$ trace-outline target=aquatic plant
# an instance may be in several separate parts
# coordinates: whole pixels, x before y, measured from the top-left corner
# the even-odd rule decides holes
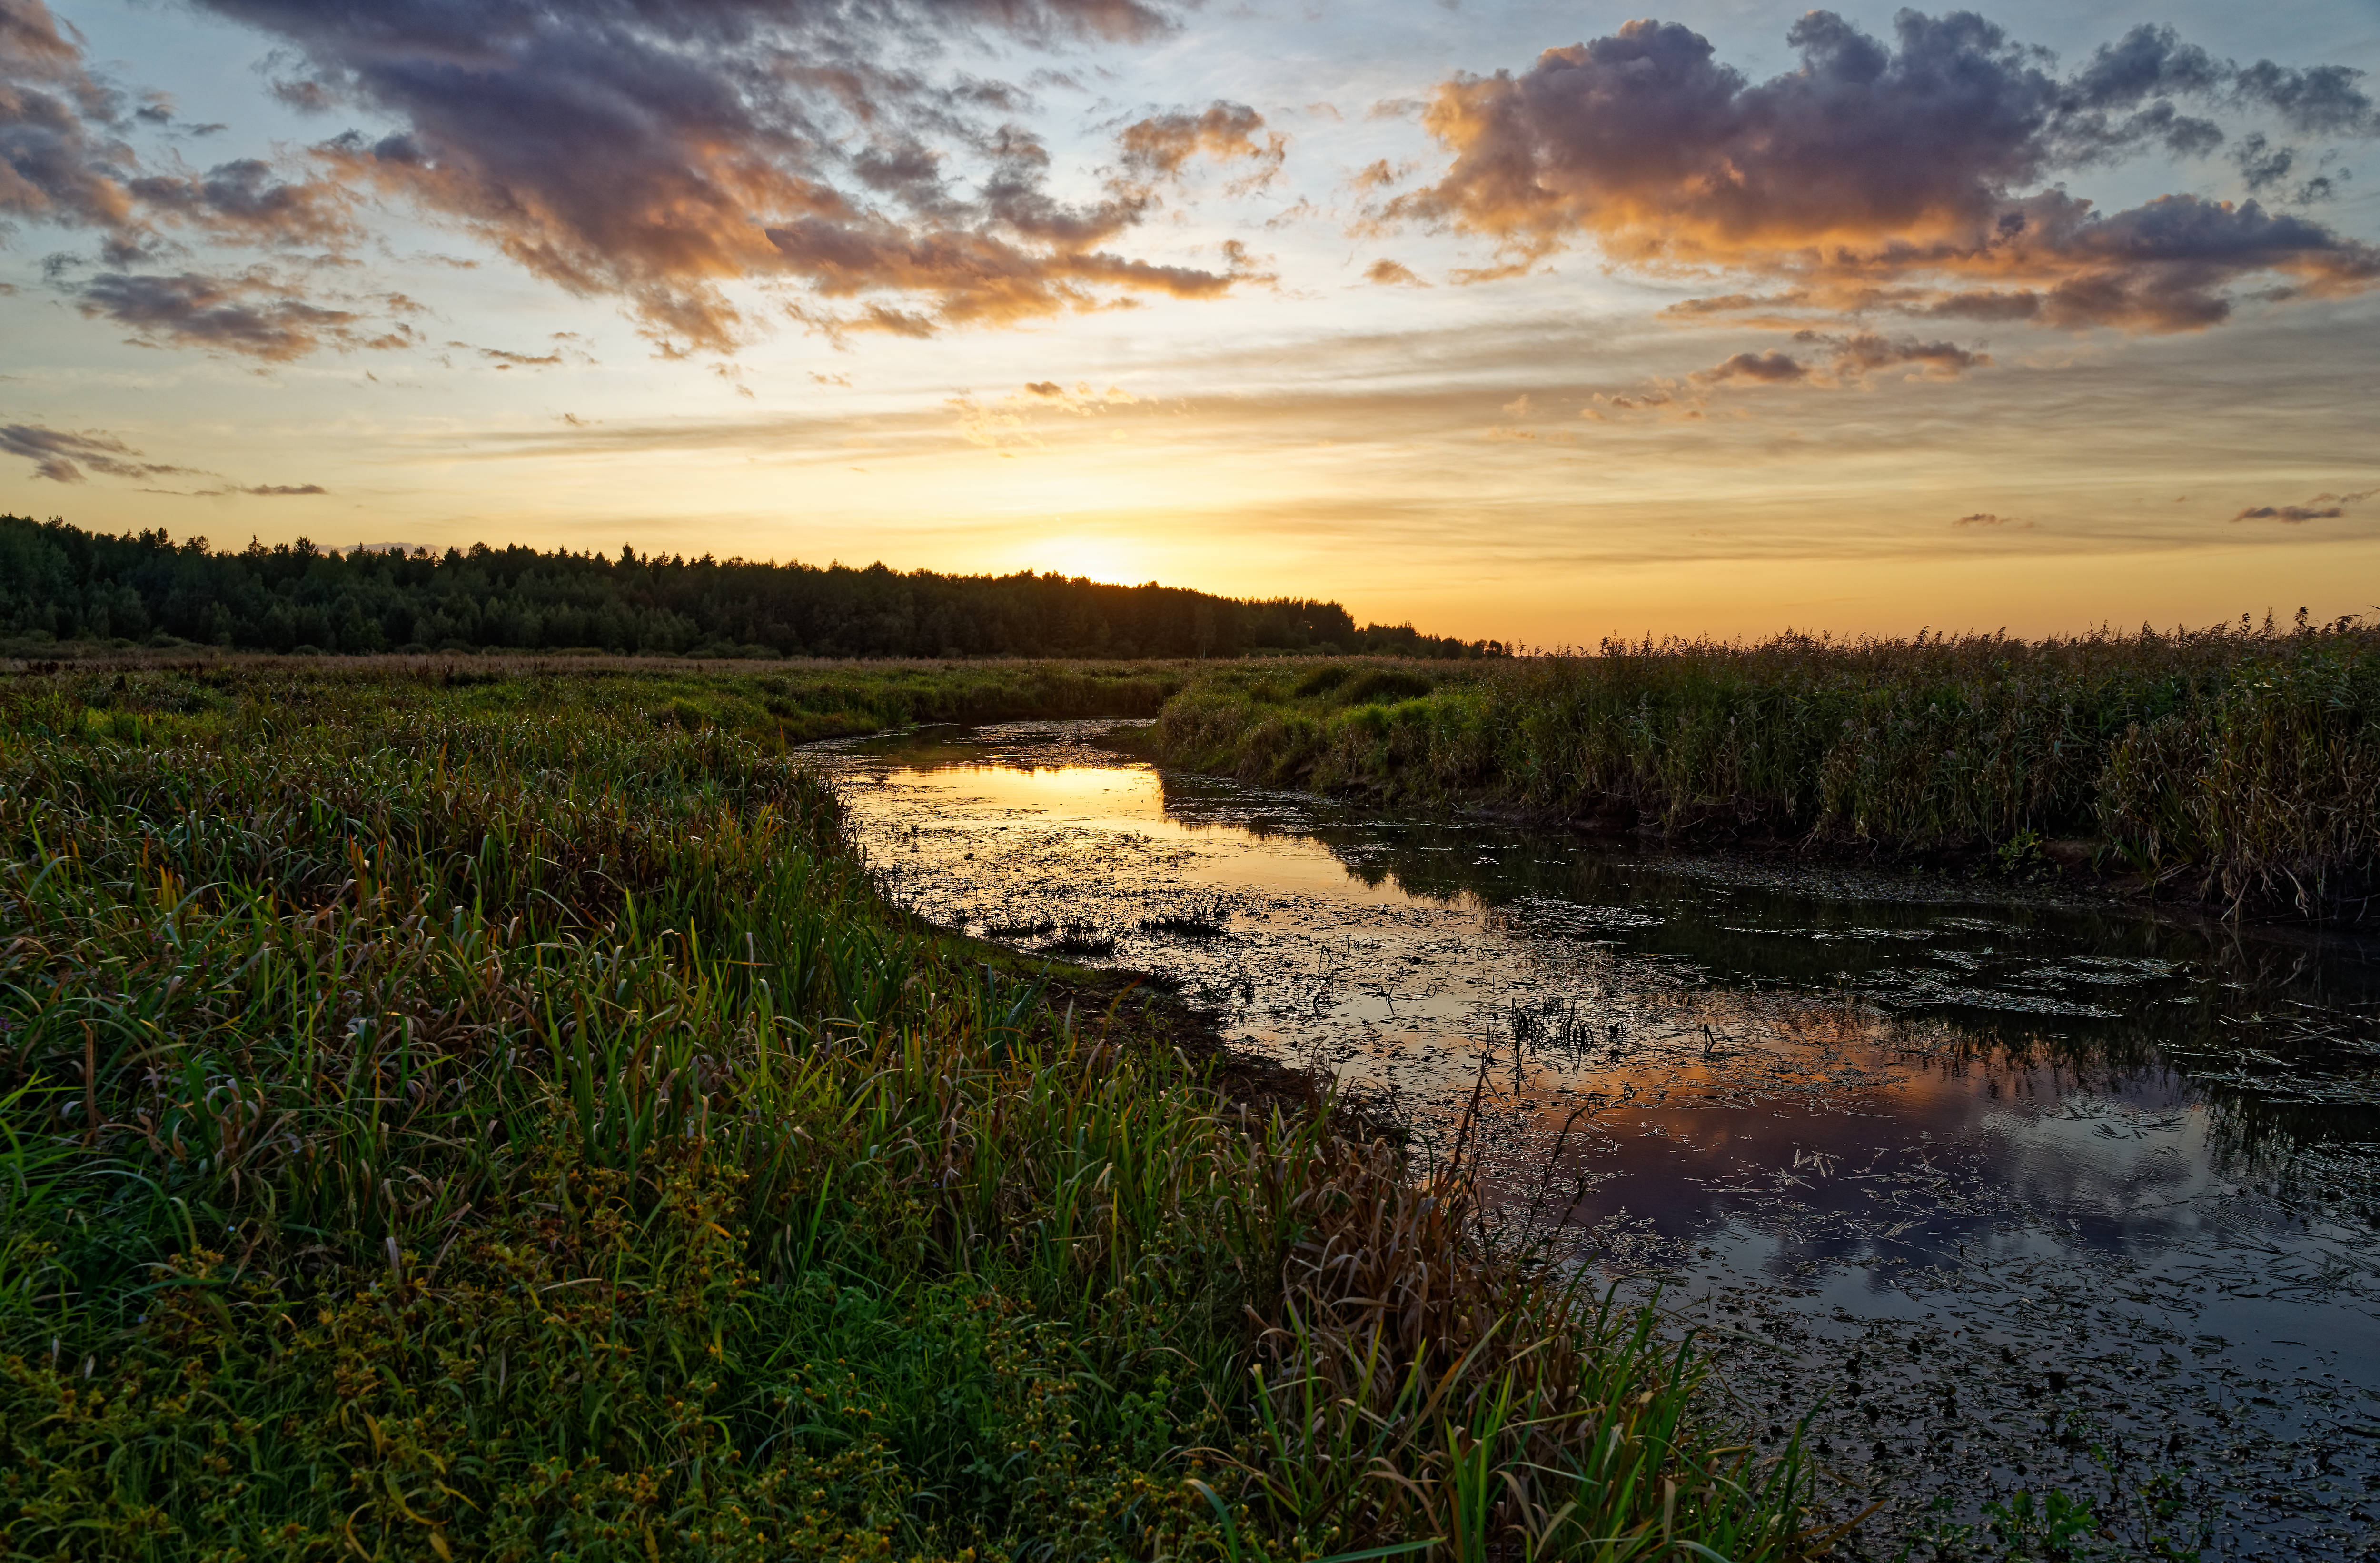
[[[1219,894],[1203,905],[1194,903],[1186,911],[1160,914],[1141,919],[1137,924],[1141,931],[1170,937],[1206,940],[1220,937],[1231,914],[1225,898]]]
[[[1268,1109],[1225,1095],[1162,1035],[1162,1000],[922,926],[880,899],[829,789],[776,738],[765,682],[516,669],[486,682],[425,665],[275,666],[18,676],[0,695],[0,1553],[54,1557],[1795,1557],[1822,1544],[1800,1453],[1757,1459],[1699,1410],[1700,1360],[1637,1313],[1577,1292],[1483,1243],[1461,1160],[1427,1176],[1313,1099]]]
[[[2380,862],[2380,625],[2347,618],[2323,627],[2301,622],[2022,641],[2000,635],[1850,641],[1792,635],[1755,644],[1669,641],[1477,664],[1236,665],[1202,673],[1165,705],[1152,744],[1163,760],[1260,783],[1430,802],[1491,801],[1607,830],[1648,826],[1672,838],[1767,838],[1840,849],[1969,859],[2022,873],[2060,855],[2227,906],[2327,910],[2361,904]]]

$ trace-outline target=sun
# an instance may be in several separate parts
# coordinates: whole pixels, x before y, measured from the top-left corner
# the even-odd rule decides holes
[[[1146,560],[1139,550],[1124,540],[1095,534],[1068,533],[1031,540],[1026,546],[1024,563],[1033,570],[1120,584],[1135,584],[1146,579]]]

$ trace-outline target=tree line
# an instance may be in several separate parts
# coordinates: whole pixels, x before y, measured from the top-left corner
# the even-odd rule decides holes
[[[1410,626],[1356,625],[1340,604],[1297,598],[1236,599],[1154,583],[1128,587],[1031,571],[995,576],[665,556],[504,547],[324,550],[307,541],[217,552],[203,536],[175,542],[163,529],[119,535],[83,531],[62,520],[0,516],[0,636],[18,641],[180,642],[281,653],[490,650],[575,651],[679,655],[1224,657],[1264,652],[1380,653],[1441,659],[1506,654],[1504,644],[1422,634]]]

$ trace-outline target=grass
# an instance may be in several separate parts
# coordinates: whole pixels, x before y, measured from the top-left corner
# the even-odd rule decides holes
[[[1494,802],[1609,829],[1648,827],[1671,838],[1769,839],[2029,870],[2055,855],[2229,908],[2335,912],[2370,897],[2380,861],[2380,623],[2252,627],[2019,641],[1998,636],[1843,641],[1793,635],[1752,645],[1677,641],[1465,665],[1382,662],[1238,664],[1203,672],[1166,704],[1150,749],[1168,762],[1258,782],[1411,802]]]
[[[177,691],[168,700],[209,710],[229,703],[212,695],[284,678],[328,687],[354,681],[483,690],[482,705],[489,710],[550,703],[560,690],[632,690],[639,712],[691,730],[718,727],[764,742],[800,743],[924,723],[978,723],[1108,715],[1151,716],[1186,682],[1195,663],[1059,660],[686,662],[597,654],[323,657],[100,651],[82,660],[55,657],[18,665],[36,676],[77,671],[110,675],[80,684],[99,691],[94,709],[106,710],[115,690],[131,691],[139,680],[166,676]]]
[[[1252,1110],[1160,1037],[1161,1000],[1098,995],[1086,976],[924,927],[884,903],[844,834],[837,799],[783,742],[875,712],[914,717],[1092,700],[1077,672],[969,669],[935,678],[778,669],[710,676],[471,662],[70,669],[13,678],[0,699],[0,1557],[90,1559],[671,1558],[1793,1558],[1823,1546],[1800,1454],[1759,1459],[1701,1413],[1704,1361],[1632,1313],[1484,1244],[1465,1166],[1416,1167],[1328,1110]]]

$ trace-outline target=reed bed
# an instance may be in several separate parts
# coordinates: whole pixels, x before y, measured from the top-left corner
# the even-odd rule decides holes
[[[1203,675],[1166,705],[1151,746],[1166,761],[1263,783],[1425,802],[1488,801],[1611,828],[1648,827],[1672,838],[1766,838],[2028,870],[2051,855],[2234,910],[2361,910],[2380,866],[2380,625],[2350,618],[2321,626],[2300,622],[2020,641],[2000,635],[1846,641],[1794,635],[1752,645],[1670,640],[1473,665],[1352,663],[1236,665]]]
[[[835,795],[759,723],[685,718],[679,704],[746,699],[664,676],[447,681],[433,665],[323,670],[292,663],[243,669],[70,671],[13,679],[0,703],[0,1556],[67,1558],[1237,1558],[1790,1559],[1822,1549],[1808,1468],[1791,1446],[1758,1458],[1703,1414],[1703,1361],[1631,1313],[1485,1243],[1464,1165],[1422,1169],[1342,1125],[1325,1102],[1258,1113],[1152,1037],[1138,998],[1086,1007],[1068,972],[918,925],[884,903],[845,835]]]

